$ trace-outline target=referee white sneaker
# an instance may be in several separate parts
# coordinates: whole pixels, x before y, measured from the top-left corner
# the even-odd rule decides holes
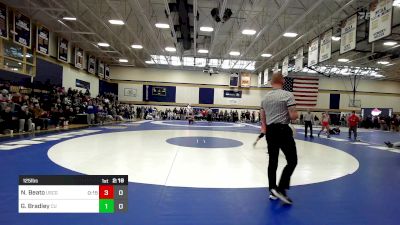
[[[276,200],[279,198],[273,194],[272,191],[269,191],[269,199],[272,200]]]
[[[283,202],[286,204],[290,204],[290,206],[293,202],[286,194],[286,193],[278,191],[275,189],[271,189],[271,192]]]

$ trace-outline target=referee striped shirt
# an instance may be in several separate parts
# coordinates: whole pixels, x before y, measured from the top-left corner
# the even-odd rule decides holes
[[[267,125],[276,124],[289,124],[290,120],[288,108],[296,105],[294,95],[290,92],[280,89],[274,89],[268,92],[264,97],[261,103],[261,108],[265,111]]]

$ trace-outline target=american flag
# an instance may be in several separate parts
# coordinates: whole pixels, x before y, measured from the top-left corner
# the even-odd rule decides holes
[[[300,107],[308,108],[309,107],[315,107],[317,104],[318,93],[319,83],[319,79],[317,78],[299,77],[285,77],[285,83],[283,87],[284,90],[289,91],[293,93],[296,101],[296,105]]]

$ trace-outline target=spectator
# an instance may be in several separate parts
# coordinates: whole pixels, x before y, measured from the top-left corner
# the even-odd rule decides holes
[[[44,112],[45,111],[41,108],[39,103],[35,100],[34,106],[32,110],[33,117],[33,121],[35,124],[36,129],[39,130],[47,128],[48,124],[47,125],[48,121],[43,120],[42,115],[43,117]]]
[[[90,125],[94,124],[95,118],[95,107],[93,105],[91,101],[90,101],[86,108],[87,118],[87,123]]]
[[[32,113],[29,111],[27,106],[25,105],[23,106],[22,106],[17,115],[17,116],[19,119],[19,123],[18,132],[20,132],[31,131],[35,128],[32,127]]]
[[[0,133],[4,134],[5,133],[13,133],[13,118],[11,110],[11,107],[8,105],[6,105],[3,110],[0,111]]]
[[[391,130],[394,132],[399,132],[399,122],[400,122],[398,117],[394,114],[391,119],[390,124],[391,122]]]

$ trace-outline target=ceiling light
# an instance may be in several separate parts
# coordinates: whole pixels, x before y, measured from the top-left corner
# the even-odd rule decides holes
[[[126,59],[119,59],[120,64],[121,63],[125,63],[129,61]]]
[[[247,35],[252,35],[256,34],[256,30],[248,29],[244,29],[243,31],[242,29],[242,34]]]
[[[338,41],[342,38],[340,37],[332,36],[331,40],[332,39],[334,41]]]
[[[283,34],[283,36],[288,37],[295,37],[299,34],[291,32],[287,32]]]
[[[148,60],[144,62],[147,64],[154,64],[154,62],[152,60]]]
[[[97,44],[98,46],[105,47],[107,47],[111,46],[107,43],[101,42]]]
[[[229,54],[229,55],[234,56],[239,56],[240,54],[240,52],[236,51],[231,51]]]
[[[398,7],[400,7],[400,0],[394,0],[393,2],[393,6]]]
[[[121,20],[116,20],[110,19],[112,20],[108,20],[110,24],[117,25],[124,25],[124,22]]]
[[[29,58],[33,55],[28,54],[25,55],[26,58]]]
[[[265,57],[271,57],[272,55],[273,54],[265,53],[260,56]]]
[[[176,48],[172,47],[166,47],[165,50],[169,52],[175,52],[176,50]]]
[[[339,61],[337,62],[348,62],[349,60],[350,59],[341,58],[337,60]]]
[[[200,49],[199,48],[198,53],[208,53],[208,50],[206,49]]]
[[[384,42],[383,45],[388,46],[393,46],[397,44],[397,42],[391,41],[387,41],[389,42]]]
[[[142,49],[143,47],[143,46],[138,44],[135,44],[131,45],[132,48],[137,49]]]
[[[376,62],[379,64],[386,65],[390,63],[387,61],[380,61]]]
[[[78,20],[74,17],[63,17],[63,20],[74,21]]]
[[[200,26],[200,31],[208,32],[212,32],[214,30],[213,27],[202,26],[201,28]]]
[[[170,28],[169,24],[161,23],[157,23],[154,25],[158,28],[162,29],[166,29]]]

